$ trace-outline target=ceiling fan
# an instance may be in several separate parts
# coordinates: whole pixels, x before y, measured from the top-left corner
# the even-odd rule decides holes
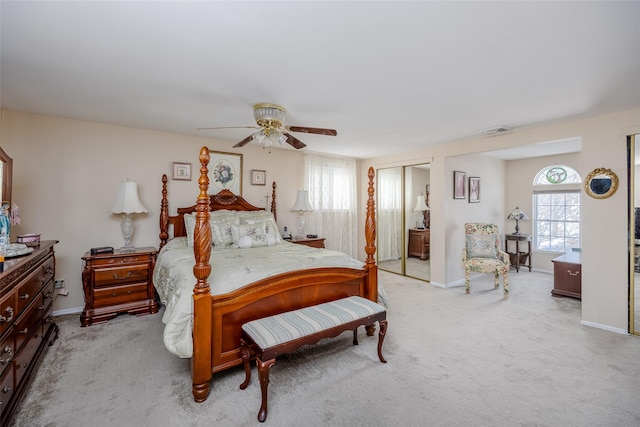
[[[333,129],[329,129],[298,126],[285,126],[286,109],[279,105],[267,103],[261,103],[254,105],[254,115],[257,126],[211,127],[212,128],[198,128],[198,130],[227,129],[238,128],[261,129],[234,145],[234,148],[242,147],[252,141],[255,141],[263,146],[263,148],[270,147],[275,143],[283,144],[286,142],[296,149],[300,149],[306,147],[304,143],[288,132],[297,132],[333,136],[337,136],[337,131]]]

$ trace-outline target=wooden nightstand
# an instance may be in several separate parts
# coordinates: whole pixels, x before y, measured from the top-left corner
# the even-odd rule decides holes
[[[290,240],[292,243],[305,245],[311,247],[320,248],[324,249],[325,247],[324,243],[325,239],[326,238],[306,238],[298,239],[292,238],[294,239]]]
[[[135,252],[123,253],[118,252],[103,254],[92,254],[88,251],[82,258],[84,265],[82,276],[85,302],[85,306],[80,318],[82,327],[105,322],[121,313],[125,313],[140,315],[156,313],[159,309],[159,303],[155,295],[152,278],[157,250],[151,247],[145,248],[136,248]]]

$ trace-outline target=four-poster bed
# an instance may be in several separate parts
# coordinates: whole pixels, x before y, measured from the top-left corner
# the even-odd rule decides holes
[[[365,221],[366,259],[364,263],[337,252],[286,243],[278,243],[272,246],[247,249],[220,249],[212,238],[213,217],[219,215],[239,215],[245,219],[255,213],[259,215],[265,214],[264,210],[249,203],[241,197],[226,190],[214,195],[209,195],[209,148],[203,147],[200,151],[199,193],[195,205],[178,209],[175,216],[169,215],[167,176],[163,176],[160,222],[160,251],[154,274],[154,283],[171,275],[170,270],[163,267],[163,253],[177,252],[172,246],[176,238],[189,236],[190,230],[185,225],[185,217],[195,217],[192,249],[182,242],[182,250],[193,254],[189,265],[193,266],[189,283],[193,290],[188,295],[193,311],[182,317],[189,317],[189,322],[182,326],[182,340],[191,338],[192,351],[180,357],[191,357],[192,390],[195,401],[202,402],[208,397],[213,374],[241,364],[240,344],[241,328],[245,322],[354,295],[378,302],[377,267],[375,261],[375,233],[374,170],[370,168],[368,174],[368,196]],[[275,262],[292,257],[292,252],[299,252],[311,264],[300,263],[291,271],[265,273],[257,281],[253,275],[250,283],[230,287],[220,275],[236,259],[263,258],[270,249],[275,253]],[[165,345],[167,345],[167,313],[174,302],[166,291],[175,285],[162,285],[155,283],[164,305],[169,304],[163,318],[165,325]],[[274,181],[271,208],[275,220],[276,186]],[[332,262],[339,256],[347,259],[336,264]],[[367,328],[368,335],[373,335],[373,326]],[[233,226],[234,233],[242,226]],[[245,266],[247,272],[254,268]],[[170,228],[174,233],[170,239]]]

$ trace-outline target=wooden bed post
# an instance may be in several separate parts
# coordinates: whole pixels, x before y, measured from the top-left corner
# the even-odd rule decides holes
[[[272,196],[271,211],[274,217],[274,221],[275,219],[277,222],[276,204],[276,181],[273,181],[272,186]]]
[[[159,235],[160,241],[159,250],[166,244],[169,236],[168,233],[168,227],[169,217],[168,210],[167,187],[167,183],[168,179],[166,174],[163,174],[162,179],[162,189],[161,210],[159,222],[160,224],[160,230],[161,230]]]
[[[376,239],[376,225],[375,216],[374,179],[375,175],[374,168],[370,167],[368,170],[368,195],[365,225],[365,236],[366,242],[365,251],[367,255],[365,263],[365,269],[367,269],[367,298],[374,302],[378,302],[378,274],[376,262],[374,255],[376,251],[375,241]],[[373,335],[375,328],[373,325],[366,327],[367,335]]]
[[[194,253],[196,262],[193,271],[197,281],[193,290],[193,353],[191,361],[192,365],[192,392],[196,402],[201,402],[207,399],[210,390],[212,375],[211,365],[212,359],[212,304],[208,280],[211,270],[210,258],[211,254],[211,231],[209,223],[209,205],[210,201],[208,193],[209,181],[207,167],[210,159],[209,150],[205,145],[200,152],[199,159],[201,164],[200,175],[198,182],[200,191],[197,199],[196,212],[196,223],[194,233]]]

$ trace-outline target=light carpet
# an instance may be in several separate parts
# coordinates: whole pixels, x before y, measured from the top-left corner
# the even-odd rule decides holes
[[[640,426],[640,338],[579,325],[581,302],[573,299],[551,297],[552,275],[543,273],[512,271],[510,299],[502,300],[502,290],[493,290],[493,276],[485,275],[472,279],[471,295],[465,295],[463,287],[441,289],[419,281],[380,271],[380,276],[390,298],[389,325],[383,351],[388,363],[380,363],[376,354],[377,337],[367,337],[361,330],[359,346],[352,346],[349,332],[279,359],[273,367],[269,389],[269,415],[264,425],[285,426]],[[163,347],[161,313],[139,317],[123,315],[101,325],[81,328],[78,316],[59,317],[60,337],[50,348],[14,420],[13,426],[256,426],[261,394],[254,366],[251,385],[245,390],[238,389],[245,376],[240,367],[214,376],[210,398],[203,403],[192,402],[189,361],[172,356]]]

